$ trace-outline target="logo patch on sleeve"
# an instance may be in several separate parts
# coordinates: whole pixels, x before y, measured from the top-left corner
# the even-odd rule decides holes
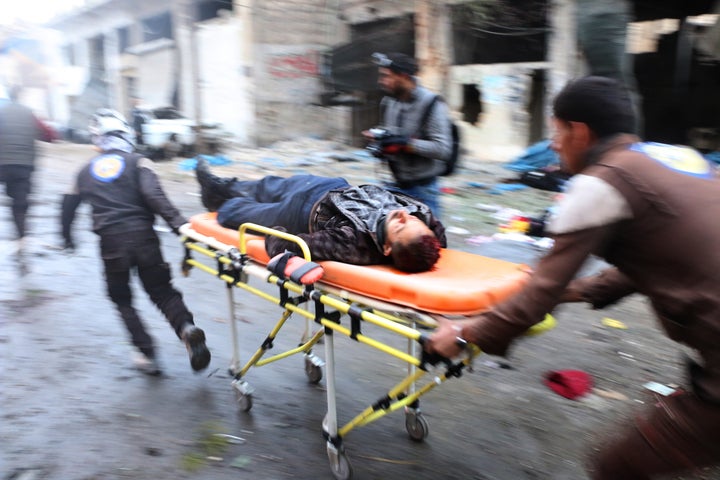
[[[109,154],[96,157],[91,163],[90,172],[93,177],[98,180],[105,183],[110,183],[116,180],[123,172],[126,165],[125,160],[122,156],[115,154]]]
[[[690,147],[670,145],[652,142],[633,144],[629,149],[643,153],[654,160],[675,171],[684,174],[702,178],[713,178],[713,172],[711,164],[698,152]]]

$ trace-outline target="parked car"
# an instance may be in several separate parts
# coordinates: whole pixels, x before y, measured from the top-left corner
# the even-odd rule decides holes
[[[142,136],[138,139],[139,149],[145,152],[152,159],[169,158],[176,156],[190,156],[194,153],[196,140],[196,125],[194,121],[185,117],[173,107],[135,107],[142,120]]]

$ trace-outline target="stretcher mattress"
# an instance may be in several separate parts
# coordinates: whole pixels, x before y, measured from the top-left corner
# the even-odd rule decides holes
[[[451,249],[443,249],[439,260],[434,269],[427,272],[409,274],[385,265],[361,266],[332,261],[321,261],[325,274],[320,282],[349,292],[431,313],[447,315],[466,315],[484,311],[516,292],[525,284],[529,276],[529,268],[523,265]],[[239,231],[222,227],[217,221],[215,212],[194,215],[190,220],[191,228],[201,234],[215,239],[226,245],[239,246]],[[246,249],[249,256],[257,262],[265,264],[269,261],[262,236],[253,236],[246,239]]]

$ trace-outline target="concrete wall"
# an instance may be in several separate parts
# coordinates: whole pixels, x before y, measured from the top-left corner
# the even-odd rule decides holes
[[[175,42],[165,39],[159,39],[152,47],[137,53],[136,65],[137,71],[137,87],[139,96],[145,104],[156,106],[167,106],[172,104],[172,96],[177,76],[177,68],[175,64]]]
[[[528,63],[454,66],[450,68],[450,93],[447,99],[454,110],[460,110],[462,102],[462,86],[468,84],[476,85],[481,92],[482,100],[482,113],[476,126],[460,121],[463,136],[463,146],[478,159],[507,159],[521,152],[528,144],[528,135],[530,120],[529,110],[531,76],[534,70],[547,70],[550,65],[546,62],[530,62]]]
[[[199,83],[202,106],[202,120],[206,123],[220,123],[225,131],[232,132],[237,142],[246,145],[253,143],[254,124],[254,111],[251,80],[245,73],[245,67],[241,50],[242,24],[237,18],[228,17],[199,25],[197,30]]]
[[[452,67],[448,5],[453,0],[368,0],[361,2],[329,2],[325,0],[233,0],[233,15],[191,25],[187,14],[190,0],[110,0],[55,23],[75,53],[77,67],[64,66],[67,84],[89,79],[89,39],[99,34],[105,34],[107,103],[121,111],[128,112],[128,85],[135,83],[139,96],[148,104],[169,104],[176,84],[180,85],[179,98],[180,110],[188,117],[222,124],[241,144],[264,145],[280,140],[306,136],[348,140],[351,120],[350,107],[318,107],[321,85],[319,75],[321,55],[325,50],[349,41],[351,25],[414,13],[415,17],[415,42],[422,83],[447,98],[452,109],[458,110],[462,106],[461,89],[463,84],[474,83],[485,93],[490,93],[499,85],[512,86],[515,94],[494,96],[487,104],[483,123],[497,131],[472,131],[470,136],[504,145],[525,143],[523,132],[514,127],[522,122],[522,115],[514,112],[525,92],[528,69],[543,68],[548,72],[549,95],[555,92],[578,70],[578,60],[574,54],[573,0],[554,0],[548,62],[543,65],[484,68]],[[139,45],[142,18],[172,10],[174,39]],[[117,28],[130,26],[134,46],[130,55],[118,56]],[[79,90],[73,84],[56,88],[57,96]],[[53,110],[62,114],[61,102],[53,101]],[[193,73],[193,62],[197,62],[197,79]],[[193,37],[198,57],[194,57]]]
[[[568,80],[582,74],[583,64],[577,49],[575,37],[575,5],[573,0],[554,0],[551,5],[553,12],[550,16],[551,33],[548,37],[547,61],[506,64],[451,66],[447,96],[451,109],[460,110],[462,103],[462,84],[474,84],[481,90],[483,109],[480,122],[475,126],[460,121],[463,137],[463,147],[471,152],[477,158],[507,160],[520,153],[529,145],[531,122],[529,109],[531,78],[533,71],[544,70],[546,85],[541,113],[533,121],[542,123],[544,134],[548,136],[547,120],[550,116],[551,100]]]
[[[139,94],[148,103],[167,105],[171,99],[167,89],[174,71],[173,62],[175,42],[170,40],[142,44],[142,28],[140,23],[142,19],[171,9],[175,3],[159,0],[127,0],[123,1],[109,1],[78,10],[48,25],[62,34],[61,48],[72,50],[76,64],[70,65],[67,58],[63,59],[60,76],[64,81],[64,85],[53,92],[54,104],[65,104],[65,108],[56,108],[55,120],[81,129],[90,113],[97,107],[108,106],[128,115],[130,107],[127,91],[124,87],[124,77],[134,77],[140,89]],[[91,39],[103,34],[104,42],[104,73],[101,78],[91,79],[92,70],[90,44]],[[117,29],[129,26],[131,34],[131,55],[120,55]],[[98,91],[98,82],[102,82],[107,87]]]
[[[340,27],[341,22],[337,17],[337,11],[326,0],[274,0],[274,1],[255,1],[253,15],[254,41],[253,48],[254,64],[253,69],[255,89],[256,138],[258,144],[263,145],[274,141],[309,135],[320,138],[332,137],[336,129],[335,114],[329,109],[317,106],[321,85],[319,75],[321,53],[342,40],[343,31]]]

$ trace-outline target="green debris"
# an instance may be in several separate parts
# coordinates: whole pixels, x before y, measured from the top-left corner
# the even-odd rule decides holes
[[[192,472],[197,470],[206,464],[209,458],[215,458],[222,457],[231,443],[225,430],[218,422],[204,422],[200,428],[198,434],[198,438],[195,443],[195,450],[184,455],[181,460],[181,466],[185,471]]]
[[[181,466],[183,470],[190,472],[195,472],[200,468],[205,465],[205,458],[200,454],[192,452],[182,456],[181,461]]]
[[[247,467],[251,462],[251,457],[245,455],[241,455],[233,459],[231,463],[230,464],[231,467],[243,469]]]

